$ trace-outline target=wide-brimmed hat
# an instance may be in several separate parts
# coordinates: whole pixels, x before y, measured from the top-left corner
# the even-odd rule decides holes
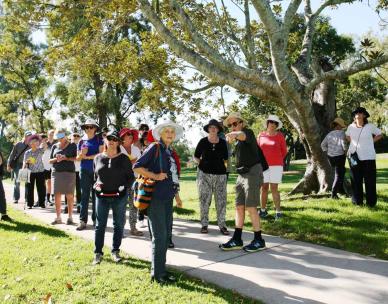
[[[32,132],[30,131],[26,131],[24,134],[25,137],[28,137],[32,135]]]
[[[37,134],[33,134],[35,135],[30,135],[27,139],[27,141],[28,145],[31,141],[36,140],[40,142],[41,140],[40,136]]]
[[[206,124],[203,128],[205,132],[209,133],[208,130],[208,129],[210,126],[214,126],[218,128],[218,132],[221,132],[223,129],[219,122],[215,119],[211,119],[208,124]]]
[[[62,129],[57,129],[59,130],[56,130],[54,134],[54,138],[58,140],[66,137],[66,130]]]
[[[345,128],[346,127],[345,123],[343,119],[339,117],[338,117],[334,119],[332,123],[339,125],[341,128]]]
[[[118,139],[120,142],[121,140],[121,139],[119,134],[120,133],[115,130],[112,130],[110,131],[106,134],[106,138],[112,137]]]
[[[366,118],[370,117],[370,115],[364,107],[357,107],[352,113],[352,117],[356,116],[354,115],[358,113],[362,113],[364,114]]]
[[[267,119],[265,120],[264,127],[267,128],[268,121],[274,121],[278,123],[277,130],[282,128],[283,124],[282,123],[277,115],[271,115],[273,114],[269,115]]]
[[[139,132],[136,130],[134,129],[124,128],[120,130],[119,133],[120,138],[122,138],[126,135],[132,135],[133,139],[133,141],[137,141],[139,136],[138,135]]]
[[[176,134],[175,140],[179,140],[183,135],[183,127],[171,121],[167,121],[160,124],[155,127],[152,132],[153,137],[157,140],[160,140],[160,135],[162,130],[167,127],[175,129],[175,136]]]
[[[93,125],[97,127],[95,128],[99,128],[99,126],[95,120],[93,119],[87,119],[84,124],[81,125],[81,129],[84,130],[85,126],[88,125]]]
[[[223,125],[227,127],[229,127],[229,123],[230,119],[234,118],[244,122],[245,121],[243,117],[242,119],[241,113],[237,112],[233,112],[231,113],[227,116],[223,122]]]

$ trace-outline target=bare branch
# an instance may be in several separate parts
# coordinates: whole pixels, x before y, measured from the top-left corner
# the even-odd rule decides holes
[[[302,0],[292,0],[289,5],[285,13],[283,24],[283,29],[287,36],[288,36],[292,22],[296,14]]]
[[[250,69],[251,68],[258,69],[258,65],[255,56],[254,40],[252,35],[251,26],[250,14],[249,7],[249,2],[248,0],[244,0],[244,5],[245,23],[245,27],[246,31],[245,36],[246,44],[249,50],[248,57],[248,61]]]
[[[357,73],[363,71],[371,69],[381,65],[388,62],[388,55],[383,55],[377,59],[372,61],[355,64],[352,64],[349,68],[338,70],[334,70],[324,73],[319,76],[315,78],[309,83],[305,86],[306,91],[310,91],[314,89],[318,84],[326,80],[335,79],[341,79]]]
[[[219,86],[221,86],[222,85],[218,83],[214,83],[212,82],[207,85],[199,88],[194,89],[190,89],[183,86],[172,86],[175,88],[179,89],[195,94],[195,93],[199,93],[213,88]]]
[[[319,16],[322,12],[323,10],[329,6],[331,6],[338,5],[344,3],[351,3],[355,1],[353,0],[327,0],[320,6],[314,14],[314,17]]]

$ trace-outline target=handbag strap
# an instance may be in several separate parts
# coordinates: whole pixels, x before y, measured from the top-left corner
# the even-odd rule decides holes
[[[363,130],[364,126],[362,127],[357,140],[356,148],[355,153],[357,152],[358,145],[361,134]]]

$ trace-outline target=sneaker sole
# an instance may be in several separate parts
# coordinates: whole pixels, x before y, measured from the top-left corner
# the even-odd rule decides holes
[[[255,250],[243,248],[244,251],[247,252],[252,253],[264,250],[265,249],[267,248],[265,247],[260,248]]]
[[[244,247],[242,246],[238,246],[230,248],[219,247],[221,250],[226,251],[240,250]]]

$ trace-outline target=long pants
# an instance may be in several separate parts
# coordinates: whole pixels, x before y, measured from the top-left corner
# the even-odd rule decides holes
[[[46,206],[45,205],[45,202],[46,190],[44,172],[38,172],[34,173],[31,173],[30,178],[30,182],[26,184],[26,196],[27,206],[31,208],[34,204],[34,189],[36,183],[36,185],[38,196],[38,205],[42,207]]]
[[[151,231],[152,251],[151,276],[156,279],[160,279],[166,275],[166,257],[169,241],[170,232],[170,228],[172,221],[173,200],[162,200],[152,199],[149,207],[148,208],[148,218],[150,233]]]
[[[81,194],[80,177],[80,173],[78,172],[76,172],[76,200],[77,206],[80,206],[81,202]]]
[[[19,170],[20,170],[22,166],[21,164],[17,164],[13,170],[14,185],[13,194],[13,199],[14,201],[18,201],[20,198],[20,181],[19,183],[18,178]]]
[[[363,204],[363,181],[365,184],[366,200],[366,204],[371,207],[375,206],[377,202],[376,185],[376,160],[364,160],[358,162],[357,166],[350,166],[350,172],[352,191],[352,201],[354,204],[361,205]]]
[[[133,198],[134,192],[132,188],[130,188],[128,197],[129,215],[129,221],[130,229],[133,230],[136,228],[137,218],[138,210],[134,205],[134,196]]]
[[[6,208],[6,199],[3,184],[2,180],[2,176],[0,176],[0,215],[5,215],[7,213]]]
[[[92,194],[92,219],[94,223],[96,219],[96,208],[95,204],[96,200],[95,196],[95,192],[93,188],[94,182],[94,175],[93,171],[90,171],[81,169],[80,174],[81,199],[80,210],[80,220],[84,222],[85,223],[87,223],[88,219],[88,211],[90,194]]]
[[[95,248],[94,253],[103,254],[103,251],[105,232],[110,209],[112,209],[113,219],[113,233],[112,252],[119,252],[122,240],[123,232],[125,224],[125,219],[127,199],[127,195],[119,198],[107,197],[97,197],[96,202],[96,217],[95,240]]]
[[[197,183],[199,195],[200,205],[200,218],[202,226],[208,226],[209,222],[209,209],[211,202],[213,193],[214,193],[217,215],[217,220],[219,228],[226,227],[225,220],[227,197],[227,175],[217,175],[205,173],[198,169],[197,178]]]
[[[345,169],[345,165],[346,157],[345,155],[341,155],[339,156],[329,157],[329,161],[333,170],[334,170],[334,179],[332,187],[332,196],[336,196],[338,192],[339,193],[345,193],[343,183],[344,183]]]

